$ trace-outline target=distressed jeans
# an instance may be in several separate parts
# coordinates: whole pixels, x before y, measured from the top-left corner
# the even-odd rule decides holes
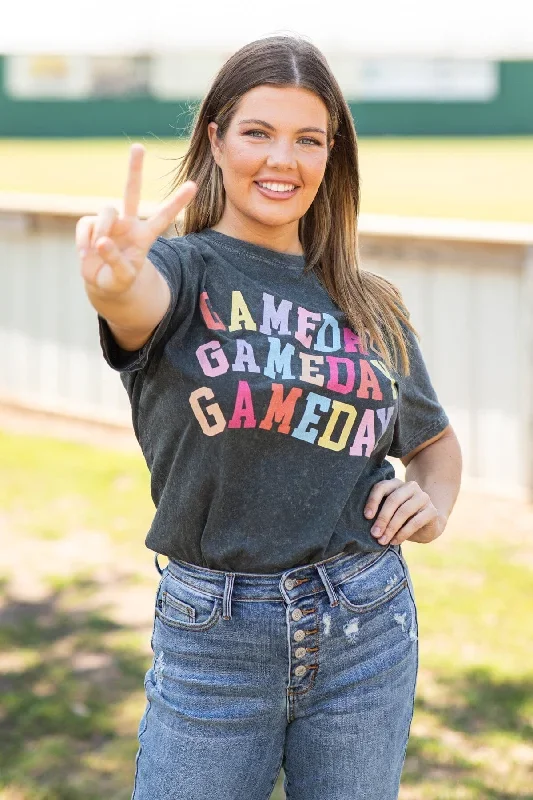
[[[155,598],[154,626],[151,641],[154,658],[144,680],[147,703],[139,725],[132,800],[268,800],[283,765],[286,800],[393,800],[397,798],[412,717],[418,664],[418,625],[411,578],[400,547],[389,546],[378,552],[337,555],[324,561],[271,574],[221,572],[173,560],[161,571],[156,554],[155,563],[161,575]]]

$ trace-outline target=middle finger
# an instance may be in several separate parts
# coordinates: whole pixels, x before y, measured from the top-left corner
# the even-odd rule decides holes
[[[173,198],[159,208],[146,222],[146,229],[151,240],[164,233],[178,214],[193,198],[197,191],[197,184],[190,180],[182,184],[175,194]]]

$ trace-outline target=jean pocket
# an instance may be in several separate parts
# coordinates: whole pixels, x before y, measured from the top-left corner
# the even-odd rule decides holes
[[[408,583],[403,565],[393,550],[386,550],[367,566],[335,587],[340,602],[346,609],[355,613],[362,613],[374,610],[384,604],[389,602],[407,587]]]
[[[220,602],[218,597],[204,593],[192,586],[177,578],[172,573],[167,572],[161,581],[157,595],[155,614],[162,624],[172,628],[192,630],[206,630],[214,626],[220,618]]]

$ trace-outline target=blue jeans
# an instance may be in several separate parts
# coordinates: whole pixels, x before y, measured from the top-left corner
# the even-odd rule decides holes
[[[412,718],[418,663],[417,616],[411,580],[400,546],[389,546],[378,552],[338,555],[327,560],[273,574],[227,573],[173,560],[162,570],[156,595],[154,624],[151,642],[154,658],[145,676],[146,706],[138,728],[139,748],[137,752],[132,800],[269,800],[282,765],[287,800],[396,800]]]

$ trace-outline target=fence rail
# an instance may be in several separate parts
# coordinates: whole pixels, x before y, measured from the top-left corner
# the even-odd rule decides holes
[[[533,500],[533,225],[361,215],[359,227],[362,266],[390,278],[401,290],[421,339],[421,346],[435,388],[462,445],[465,485],[498,494]],[[128,398],[118,376],[104,361],[99,346],[96,314],[86,296],[79,270],[74,238],[76,220],[82,215],[97,213],[104,204],[121,205],[118,199],[0,193],[0,350],[3,368],[0,374],[0,402],[123,426],[132,426]],[[155,210],[155,203],[142,203],[139,211],[143,217]],[[171,227],[166,235],[176,235]]]

